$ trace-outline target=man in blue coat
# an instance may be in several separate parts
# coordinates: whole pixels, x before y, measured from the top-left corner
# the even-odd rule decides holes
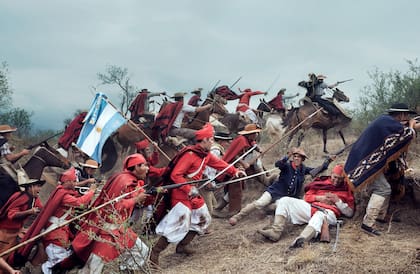
[[[281,172],[279,178],[273,184],[268,187],[261,197],[244,207],[240,212],[229,219],[229,223],[233,226],[237,224],[239,220],[240,220],[251,212],[256,209],[261,209],[284,196],[299,198],[298,197],[300,193],[305,179],[305,175],[311,174],[311,172],[314,168],[303,165],[303,161],[307,158],[307,156],[302,148],[293,148],[289,155],[276,162],[275,166],[279,168]],[[333,158],[327,158],[319,169],[319,173],[327,169]]]

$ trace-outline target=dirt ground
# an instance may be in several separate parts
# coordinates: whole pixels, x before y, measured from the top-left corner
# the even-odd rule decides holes
[[[362,191],[355,194],[357,206],[355,216],[350,219],[343,219],[344,223],[340,230],[338,243],[336,243],[336,227],[330,229],[331,243],[312,242],[301,249],[291,250],[287,248],[305,226],[288,225],[279,242],[273,243],[258,234],[257,230],[269,224],[274,216],[272,212],[259,211],[254,212],[234,227],[230,226],[226,219],[213,219],[210,229],[212,233],[204,236],[195,237],[192,244],[197,253],[191,256],[180,255],[175,253],[175,246],[171,245],[161,253],[160,260],[161,270],[151,273],[420,273],[420,201],[414,203],[409,190],[401,201],[391,203],[390,211],[402,221],[377,225],[383,234],[379,237],[373,237],[361,232],[360,226],[367,200],[367,194]],[[322,151],[322,140],[320,134],[315,131],[310,131],[302,145],[309,157],[304,163],[308,166],[314,167],[322,163],[326,156]],[[267,152],[262,160],[266,169],[274,168],[274,162],[285,154],[287,150],[282,142]],[[259,197],[264,190],[262,185],[255,182],[247,183],[242,206]],[[420,137],[411,145],[408,157],[409,167],[420,170]],[[343,146],[342,141],[334,135],[328,139],[328,149],[332,152],[340,150]],[[323,174],[327,175],[335,163],[344,163],[348,154],[347,150],[330,165],[330,169]],[[267,140],[262,140],[261,145],[264,150],[274,142]],[[44,193],[49,193],[53,187],[53,183],[45,185]],[[39,268],[31,268],[23,273],[39,273]],[[353,142],[355,138],[347,137],[349,143]],[[75,269],[69,273],[78,273]],[[158,239],[152,236],[152,241]],[[308,183],[312,178],[307,178]],[[420,171],[418,181],[420,183]]]
[[[171,245],[160,255],[160,263],[162,270],[155,273],[368,273],[420,273],[420,209],[418,204],[414,204],[409,191],[401,201],[391,203],[390,211],[402,221],[377,225],[383,234],[379,237],[373,237],[361,232],[360,226],[367,200],[366,194],[362,192],[356,194],[357,206],[355,216],[350,219],[344,219],[344,224],[340,230],[338,243],[336,243],[336,227],[331,228],[331,243],[313,242],[300,249],[289,250],[288,246],[304,227],[289,224],[280,241],[276,243],[269,242],[256,231],[269,224],[273,217],[265,212],[254,212],[234,227],[230,226],[226,219],[213,219],[211,226],[211,234],[195,238],[191,245],[196,249],[196,254],[189,256],[175,254],[175,245]],[[309,166],[316,166],[322,162],[325,156],[322,152],[321,138],[315,131],[311,138],[307,138],[302,145],[310,158],[304,163]],[[250,183],[247,188],[243,202],[243,206],[261,195],[265,188],[257,183]],[[287,150],[277,147],[263,157],[263,163],[267,169],[271,169],[275,160]],[[408,155],[410,167],[420,168],[419,145],[419,139],[411,147],[413,152]],[[339,139],[329,139],[328,147],[330,151],[336,151],[344,146]],[[348,153],[348,150],[337,158],[336,163],[344,163]],[[268,147],[267,143],[262,147]]]

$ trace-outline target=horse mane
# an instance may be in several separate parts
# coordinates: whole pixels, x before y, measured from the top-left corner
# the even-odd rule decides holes
[[[292,107],[292,109],[288,111],[282,122],[282,126],[285,127],[286,127],[291,123],[292,117],[299,109],[299,106],[298,108]]]

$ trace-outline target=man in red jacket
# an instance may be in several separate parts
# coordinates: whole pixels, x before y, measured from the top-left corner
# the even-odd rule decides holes
[[[237,112],[242,112],[246,114],[253,123],[258,123],[258,119],[256,115],[253,110],[249,107],[251,97],[257,95],[267,95],[267,92],[257,91],[253,91],[250,89],[246,89],[241,92],[243,93],[239,95],[239,100],[238,105],[236,109]]]
[[[169,213],[165,216],[156,228],[156,233],[161,236],[153,248],[151,253],[150,260],[156,265],[158,265],[159,254],[171,243],[177,243],[176,252],[179,253],[191,254],[195,252],[188,245],[197,234],[204,234],[211,221],[211,217],[204,200],[199,194],[198,189],[193,185],[184,185],[171,191],[171,204],[172,208]],[[192,146],[188,146],[179,152],[170,163],[169,167],[173,166],[170,172],[170,180],[176,184],[181,184],[191,180],[200,180],[207,165],[221,171],[225,169],[227,173],[233,176],[247,175],[242,171],[238,170],[209,152],[214,140],[214,128],[208,123],[201,129],[195,132],[197,144]]]
[[[275,242],[279,240],[286,224],[286,219],[295,224],[308,224],[305,228],[289,247],[291,248],[302,247],[305,241],[308,241],[315,237],[321,230],[325,218],[330,225],[335,225],[339,216],[343,215],[347,217],[352,217],[354,212],[354,196],[345,179],[344,169],[342,165],[335,165],[330,176],[317,179],[305,187],[305,191],[304,200],[290,197],[284,197],[278,200],[273,225],[267,229],[258,230],[259,233],[270,240]]]
[[[256,124],[247,124],[242,131],[238,132],[239,135],[232,141],[230,145],[227,149],[222,159],[227,162],[230,163],[234,162],[238,157],[245,153],[255,145],[256,145],[256,141],[261,130]],[[219,199],[218,204],[215,209],[212,213],[212,216],[218,218],[225,218],[230,217],[236,214],[241,210],[242,192],[243,185],[241,182],[239,183],[230,184],[224,189],[228,191],[224,196]],[[250,164],[244,159],[239,160],[236,165],[240,169],[246,170],[250,168]],[[229,204],[229,208],[228,213],[222,212],[222,209]]]
[[[24,228],[25,221],[31,216],[38,214],[42,206],[41,202],[38,197],[42,186],[45,182],[44,180],[29,179],[25,182],[21,182],[19,187],[24,187],[24,191],[14,193],[0,210],[0,253],[16,245],[18,236]]]

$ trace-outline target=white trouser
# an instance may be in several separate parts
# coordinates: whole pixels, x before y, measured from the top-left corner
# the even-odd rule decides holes
[[[44,274],[51,274],[52,272],[51,268],[56,264],[60,262],[71,255],[73,252],[70,250],[60,246],[58,246],[54,244],[49,244],[45,249],[48,259],[47,261],[43,263],[41,267]]]
[[[125,251],[117,258],[118,262],[119,269],[122,271],[127,270],[131,270],[135,271],[137,270],[141,270],[145,262],[148,258],[149,249],[138,237],[135,244],[132,248]],[[101,274],[106,263],[102,258],[95,254],[91,253],[84,267],[78,271],[78,274]]]
[[[195,231],[202,235],[210,224],[211,220],[211,216],[205,203],[202,207],[192,210],[179,201],[168,213],[161,221],[156,228],[156,233],[167,238],[168,242],[177,243],[183,239],[190,230]]]
[[[255,113],[252,109],[248,108],[245,112],[251,121],[256,124],[258,123],[258,119]]]
[[[311,216],[311,205],[307,202],[301,199],[294,198],[288,197],[283,197],[276,201],[276,208],[275,215],[281,215],[288,219],[292,224],[307,224],[315,229],[316,233],[320,233],[323,221],[326,216],[327,222],[331,225],[335,225],[337,220],[335,215],[333,211],[326,209],[326,213],[319,210],[315,212],[315,214]]]
[[[271,194],[267,191],[265,191],[260,198],[257,199],[254,203],[257,209],[263,209],[263,208],[271,203],[272,198]]]

